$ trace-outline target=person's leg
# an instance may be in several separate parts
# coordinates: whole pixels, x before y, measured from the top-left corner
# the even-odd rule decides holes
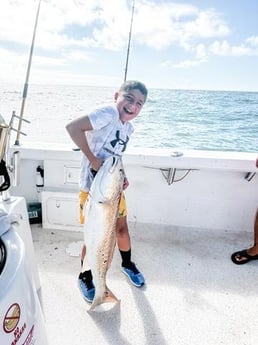
[[[118,215],[116,227],[116,232],[117,242],[118,248],[122,257],[122,263],[130,262],[131,260],[131,243],[128,226],[127,223],[127,211],[125,197],[124,193],[122,193],[120,200],[118,212]]]
[[[86,259],[86,247],[87,246],[83,245],[81,253],[81,271],[78,277],[78,285],[81,293],[84,299],[88,302],[92,302],[95,294],[95,286],[94,288],[92,273],[89,266],[88,265]],[[84,212],[86,201],[87,201],[88,193],[84,192],[85,191],[80,191],[79,195],[80,213],[80,224],[84,224]]]
[[[120,252],[121,257],[122,261],[122,272],[126,274],[133,285],[140,287],[144,285],[145,281],[143,276],[137,268],[134,262],[131,261],[131,241],[127,221],[127,213],[125,199],[124,194],[122,194],[119,206],[118,219],[117,217],[116,229],[117,245]]]
[[[249,248],[248,250],[248,254],[251,255],[258,255],[258,208],[257,208],[254,221],[254,243],[253,247]]]
[[[236,264],[244,264],[252,260],[257,260],[258,258],[258,208],[257,208],[254,221],[254,245],[248,249],[240,251],[233,253],[231,257],[232,261]]]
[[[129,266],[131,263],[131,242],[127,223],[127,219],[126,216],[122,216],[124,217],[120,217],[117,219],[116,230],[117,245],[121,255],[122,261],[122,266]]]
[[[127,217],[125,216],[123,217],[119,217],[117,220],[116,229],[117,243],[119,250],[123,251],[127,251],[131,249],[131,242],[128,228],[127,221]]]
[[[121,267],[122,265],[122,272],[127,275],[131,283],[135,286],[140,287],[144,285],[145,281],[145,280],[141,272],[139,271],[134,262],[131,261],[131,242],[129,233],[128,229],[127,220],[126,216],[122,217],[119,217],[117,220],[116,229],[117,243],[119,251],[120,251],[122,262]]]

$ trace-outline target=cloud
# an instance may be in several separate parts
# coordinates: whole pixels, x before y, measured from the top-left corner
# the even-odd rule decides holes
[[[65,77],[73,79],[84,80],[82,69],[88,76],[91,72],[99,81],[97,64],[89,64],[84,62],[93,61],[100,55],[102,65],[112,66],[112,73],[117,76],[121,70],[123,62],[114,60],[106,61],[102,58],[105,53],[109,58],[125,55],[127,47],[131,16],[131,0],[42,0],[37,30],[33,60],[33,74],[43,78],[47,71],[51,71],[51,79],[63,81]],[[257,56],[258,44],[258,36],[253,35],[241,42],[234,38],[235,44],[230,43],[232,31],[223,14],[205,4],[198,6],[185,2],[175,2],[163,0],[136,0],[135,5],[132,34],[132,49],[150,52],[159,57],[155,64],[179,69],[195,67],[207,62],[210,56]],[[0,80],[20,79],[24,78],[36,15],[38,1],[30,0],[1,0],[0,21],[1,65]],[[111,73],[111,68],[103,67],[107,74]],[[109,75],[106,80],[113,80]],[[171,54],[174,60],[168,59]]]
[[[246,43],[255,48],[258,48],[258,36],[252,36],[246,39]]]
[[[1,67],[0,72],[0,80],[10,81],[14,82],[18,80],[20,75],[25,79],[25,76],[26,66],[28,62],[28,55],[16,52],[10,52],[9,50],[2,48],[0,48],[0,63]]]
[[[210,9],[198,12],[195,18],[191,21],[185,23],[185,27],[186,35],[190,38],[205,38],[224,37],[229,35],[231,31],[229,27],[223,19],[221,15],[213,9]]]
[[[106,49],[115,50],[123,49],[127,44],[131,15],[131,8],[126,0],[114,0],[110,1],[102,0],[90,0],[86,1],[78,0],[49,0],[41,2],[41,6],[37,34],[37,46],[46,49],[57,49],[70,47],[101,47]],[[212,9],[203,11],[192,5],[167,2],[158,2],[143,0],[138,0],[135,7],[133,23],[133,37],[135,44],[147,45],[155,49],[164,49],[173,44],[179,44],[183,46],[193,39],[201,39],[228,35],[230,30],[220,15]],[[31,39],[37,7],[37,2],[21,0],[1,0],[0,29],[0,40],[14,42],[27,45]],[[73,35],[67,31],[74,25],[81,29],[80,37],[77,37],[75,30]]]
[[[177,63],[174,63],[170,61],[167,61],[162,64],[162,67],[169,67],[175,69],[185,69],[193,67],[198,66],[204,62],[206,60],[199,59],[201,60],[195,59],[191,60],[184,60]]]
[[[206,62],[208,58],[208,52],[207,47],[203,44],[197,44],[197,45],[190,48],[188,49],[192,51],[193,57],[192,59],[186,59],[179,61],[167,60],[161,63],[161,67],[165,68],[182,69],[186,69],[198,66]]]
[[[257,56],[258,54],[258,46],[257,41],[255,46],[255,41],[253,37],[252,39],[248,39],[247,38],[246,43],[247,44],[243,43],[239,45],[232,46],[229,42],[225,40],[221,41],[217,41],[217,40],[209,46],[209,51],[215,55],[226,56],[233,56],[237,57],[242,56]]]
[[[165,3],[155,3],[145,1],[139,6],[135,20],[134,33],[136,42],[147,45],[155,49],[165,49],[172,45],[179,45],[187,49],[191,44],[192,41],[210,38],[227,36],[230,32],[228,25],[224,21],[219,13],[212,9],[203,11],[194,6],[185,4]]]

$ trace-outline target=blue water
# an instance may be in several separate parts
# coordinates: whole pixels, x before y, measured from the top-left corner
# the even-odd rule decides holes
[[[173,148],[228,151],[258,152],[258,92],[240,92],[185,90],[150,89],[148,99],[141,113],[133,122],[135,130],[130,142],[130,147],[167,148]],[[46,142],[69,143],[70,140],[64,128],[67,122],[76,117],[83,115],[96,106],[112,102],[115,88],[105,87],[73,86],[54,86],[30,85],[25,105],[24,117],[29,120],[30,124],[24,123],[22,130],[28,135],[20,137],[20,143],[33,142]],[[0,113],[8,123],[13,109],[19,115],[22,101],[22,85],[0,85]]]

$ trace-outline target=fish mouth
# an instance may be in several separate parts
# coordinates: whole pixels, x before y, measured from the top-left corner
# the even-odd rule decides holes
[[[121,158],[120,157],[112,156],[112,161],[110,169],[109,167],[109,172],[112,173],[113,173],[118,163]],[[123,171],[121,168],[120,171],[121,173],[121,169]]]

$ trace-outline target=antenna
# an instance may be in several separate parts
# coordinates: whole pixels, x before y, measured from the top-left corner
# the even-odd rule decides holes
[[[129,58],[130,48],[131,39],[132,31],[133,18],[134,14],[135,0],[133,0],[132,7],[131,19],[129,35],[127,51],[126,62],[125,70],[124,81],[125,82],[127,78],[127,74]]]
[[[35,22],[33,36],[30,51],[29,60],[27,68],[26,78],[23,91],[23,97],[20,114],[19,119],[18,127],[17,132],[16,140],[15,141],[15,145],[20,145],[19,143],[19,139],[21,131],[22,121],[24,120],[23,117],[24,110],[26,98],[27,97],[28,85],[29,78],[31,65],[32,58],[36,33],[37,26],[40,8],[41,0],[39,0],[36,18]]]

